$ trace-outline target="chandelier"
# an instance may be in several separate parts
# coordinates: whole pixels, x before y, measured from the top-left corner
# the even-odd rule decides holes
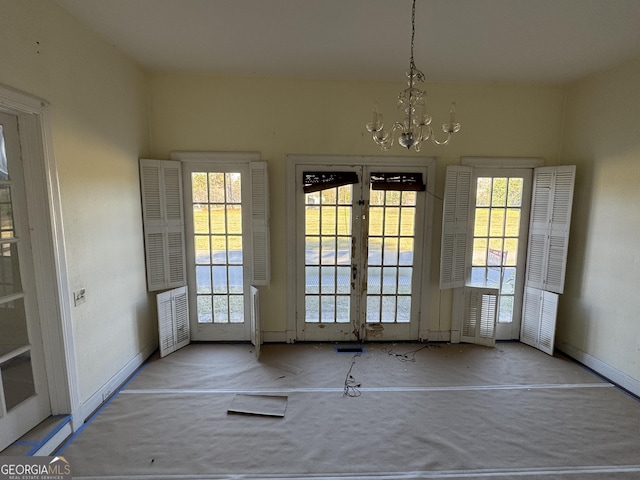
[[[421,143],[430,140],[437,145],[445,145],[449,143],[452,135],[460,130],[460,123],[455,122],[456,105],[453,101],[451,105],[449,123],[442,124],[442,129],[446,136],[443,140],[437,140],[431,127],[432,117],[426,112],[426,92],[415,86],[417,82],[424,82],[424,73],[417,68],[414,62],[415,10],[416,0],[413,0],[411,20],[412,27],[409,69],[406,73],[408,80],[408,87],[400,92],[397,104],[398,108],[403,110],[405,115],[403,121],[394,123],[390,131],[384,129],[383,116],[378,110],[377,103],[374,107],[372,122],[365,125],[367,130],[373,134],[373,140],[384,150],[389,150],[394,142],[394,138],[398,136],[397,140],[400,145],[409,149],[413,147],[416,151],[420,151]]]

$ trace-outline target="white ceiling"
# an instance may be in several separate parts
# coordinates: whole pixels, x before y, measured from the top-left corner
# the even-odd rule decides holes
[[[123,52],[147,68],[236,75],[403,80],[409,61],[411,0],[55,0]],[[574,80],[640,55],[640,0],[416,0],[415,64],[425,73],[427,81],[493,82],[565,82]]]

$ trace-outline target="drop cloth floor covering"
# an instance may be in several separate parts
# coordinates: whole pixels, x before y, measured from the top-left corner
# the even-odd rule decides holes
[[[163,359],[153,358],[85,428],[59,452],[71,462],[74,478],[99,479],[359,479],[495,479],[516,478],[541,480],[614,479],[640,479],[640,402],[564,357],[551,357],[519,343],[503,343],[492,349],[469,345],[367,344],[362,355],[336,353],[330,344],[265,345],[257,362],[249,345],[193,344]],[[236,394],[283,395],[288,399],[284,418],[226,413]],[[356,389],[344,395],[345,378],[350,369]],[[419,352],[398,355],[421,348]]]

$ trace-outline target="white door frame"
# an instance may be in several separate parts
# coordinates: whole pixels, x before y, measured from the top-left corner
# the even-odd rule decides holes
[[[286,161],[286,233],[287,241],[286,246],[287,252],[297,252],[298,246],[296,231],[296,183],[302,180],[296,177],[296,168],[301,165],[316,165],[329,164],[333,165],[374,166],[383,166],[388,167],[401,166],[405,167],[418,166],[427,168],[426,190],[428,194],[434,192],[436,172],[436,157],[363,156],[327,155],[288,155]],[[287,324],[286,341],[290,343],[297,339],[296,310],[298,290],[299,286],[296,280],[296,263],[297,253],[287,254]],[[422,256],[422,276],[421,281],[424,290],[429,284],[433,228],[433,199],[428,196],[426,200],[424,245],[422,250],[426,253]],[[425,290],[420,300],[419,328],[418,333],[419,340],[427,340],[429,335],[428,300],[428,291]]]
[[[70,291],[68,279],[60,196],[52,142],[48,102],[0,84],[0,110],[18,117],[26,190],[28,215],[31,223],[31,241],[34,264],[39,266],[36,281],[37,297],[52,414],[75,414],[80,406],[75,353],[71,317]],[[74,431],[84,422],[84,418],[72,418],[72,427]]]

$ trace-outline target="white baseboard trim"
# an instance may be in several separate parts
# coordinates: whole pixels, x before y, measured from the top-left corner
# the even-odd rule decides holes
[[[115,393],[138,368],[157,350],[158,346],[157,342],[153,342],[148,345],[132,359],[115,375],[86,401],[80,405],[79,410],[74,413],[74,431],[81,427],[92,414]]]
[[[46,443],[40,447],[37,451],[32,454],[34,456],[49,456],[53,454],[65,441],[68,438],[72,435],[72,423],[69,421],[49,439],[48,439]]]
[[[640,397],[640,381],[615,368],[593,356],[581,350],[562,339],[556,338],[556,348],[565,354],[586,366],[609,380],[615,384]]]

